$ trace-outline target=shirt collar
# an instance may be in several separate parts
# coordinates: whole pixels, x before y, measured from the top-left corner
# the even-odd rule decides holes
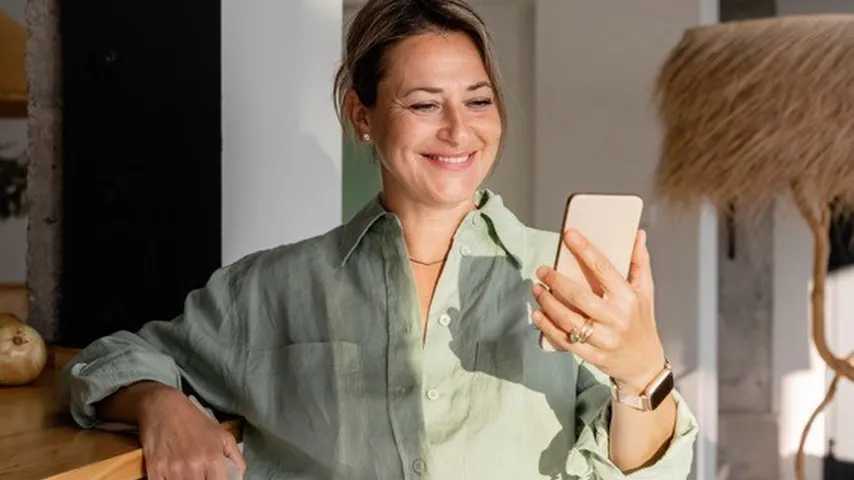
[[[392,213],[385,210],[380,200],[380,195],[377,194],[359,211],[354,215],[350,221],[343,225],[343,229],[340,239],[340,248],[342,256],[341,266],[345,265],[347,261],[361,241],[369,229],[381,218],[392,215]]]
[[[499,244],[512,259],[517,267],[521,267],[521,262],[524,246],[524,226],[517,218],[504,204],[500,196],[488,189],[477,190],[475,197],[476,210],[469,215],[481,215],[488,220],[490,237]],[[342,257],[341,266],[345,265],[366,234],[377,221],[385,217],[394,217],[394,213],[386,210],[380,200],[380,195],[376,194],[348,223],[344,224],[340,242],[340,248]]]
[[[525,226],[504,204],[500,196],[489,189],[482,189],[476,193],[476,203],[479,212],[491,224],[490,235],[505,251],[512,259],[517,267],[521,269],[524,250],[525,234]]]

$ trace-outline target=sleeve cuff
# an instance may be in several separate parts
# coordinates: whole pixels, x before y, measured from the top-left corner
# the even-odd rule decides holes
[[[67,395],[71,414],[76,423],[84,428],[93,428],[101,423],[96,417],[94,404],[114,393],[121,388],[146,379],[181,389],[181,379],[178,369],[171,359],[161,354],[137,351],[124,351],[117,355],[112,355],[95,360],[91,363],[73,362],[67,368],[67,375],[62,375],[69,384],[62,387]]]
[[[677,416],[674,434],[667,449],[660,459],[654,464],[635,471],[630,474],[625,474],[610,460],[609,451],[610,398],[591,411],[597,415],[580,415],[579,420],[582,424],[574,446],[567,460],[567,473],[583,479],[592,478],[641,480],[686,478],[690,471],[693,455],[693,445],[698,432],[698,423],[680,394],[675,389],[672,393],[677,405]]]

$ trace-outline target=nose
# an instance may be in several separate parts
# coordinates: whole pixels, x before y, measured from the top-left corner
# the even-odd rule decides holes
[[[444,110],[443,124],[438,133],[438,138],[454,146],[464,145],[468,140],[471,133],[466,116],[466,112],[461,108],[457,106],[451,106]]]

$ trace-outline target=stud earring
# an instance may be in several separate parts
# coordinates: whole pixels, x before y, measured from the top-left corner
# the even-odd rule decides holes
[[[368,133],[364,133],[362,136],[362,140],[367,143],[371,142],[371,138],[369,134]]]

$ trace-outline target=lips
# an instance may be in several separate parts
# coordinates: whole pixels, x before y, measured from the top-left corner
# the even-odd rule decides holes
[[[467,161],[471,154],[466,154],[450,156],[445,155],[431,154],[424,154],[432,160],[437,161],[444,163],[457,164]]]

